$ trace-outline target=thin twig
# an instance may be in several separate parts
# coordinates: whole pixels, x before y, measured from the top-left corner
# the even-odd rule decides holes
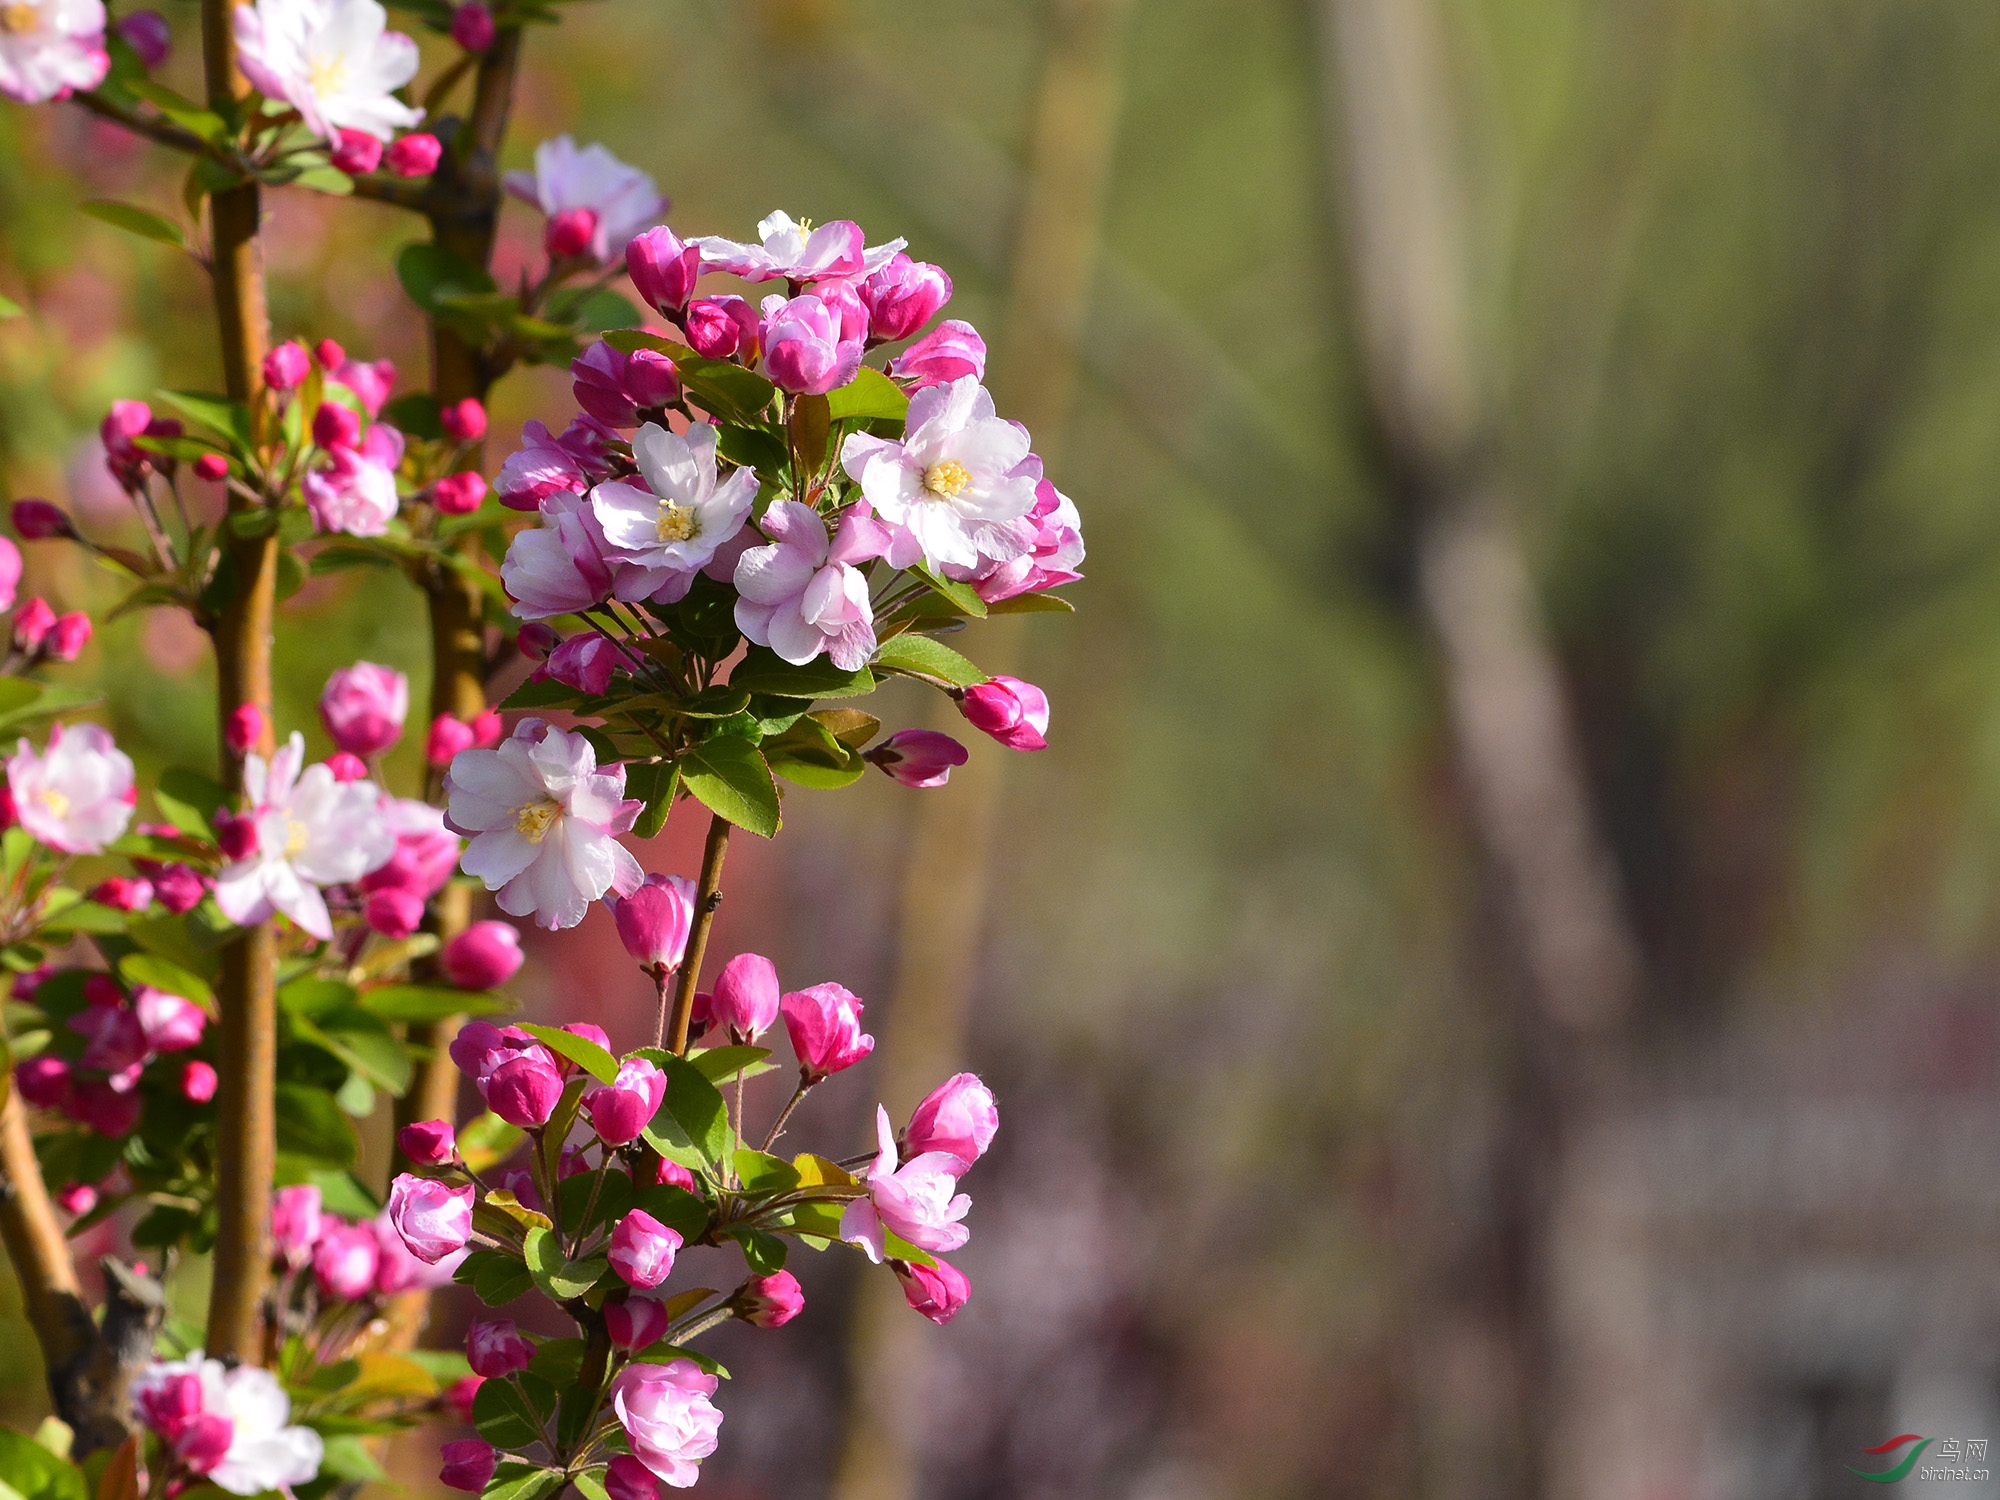
[[[795,1109],[814,1085],[814,1081],[808,1079],[802,1075],[801,1080],[793,1094],[772,1126],[760,1148],[760,1152],[767,1153],[780,1135]]]
[[[680,966],[670,1030],[670,1051],[685,1056],[694,995],[710,929],[720,898],[721,873],[732,825],[718,814],[712,817],[705,845],[690,933]]]

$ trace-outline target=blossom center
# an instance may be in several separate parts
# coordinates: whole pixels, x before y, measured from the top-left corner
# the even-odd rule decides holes
[[[54,787],[45,787],[36,794],[38,802],[54,816],[58,818],[64,817],[70,808],[71,802],[67,795]],[[0,16],[4,16],[5,12],[0,12]]]
[[[325,97],[339,92],[344,85],[347,73],[346,59],[337,53],[333,55],[315,55],[308,64],[308,83],[315,95]]]
[[[302,822],[288,815],[286,829],[286,841],[284,847],[284,857],[288,860],[295,858],[304,851],[311,838],[310,829]]]
[[[37,29],[39,22],[39,10],[37,5],[24,0],[16,0],[16,3],[0,4],[0,32],[16,35],[27,34]]]
[[[948,459],[932,465],[924,472],[923,483],[925,490],[936,499],[955,500],[965,489],[973,479],[970,471],[956,459]]]
[[[656,528],[658,540],[664,543],[684,541],[693,537],[700,528],[696,511],[669,498],[659,501]]]
[[[524,806],[518,811],[515,824],[516,830],[531,843],[538,844],[543,841],[552,825],[561,813],[560,805],[552,799],[545,799]]]

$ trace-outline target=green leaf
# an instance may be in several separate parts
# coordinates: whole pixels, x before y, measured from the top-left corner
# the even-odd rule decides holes
[[[40,720],[97,705],[102,695],[73,688],[32,682],[26,679],[0,679],[9,684],[17,683],[31,690],[25,696],[14,690],[5,696],[14,705],[0,710],[0,732],[9,732]]]
[[[762,837],[772,837],[782,824],[778,796],[769,768],[757,747],[748,739],[735,735],[720,735],[686,751],[680,761],[681,782],[693,796],[717,815]]]
[[[996,615],[1042,612],[1075,613],[1075,606],[1062,596],[1051,592],[1037,592],[1017,595],[988,604],[988,613]]]
[[[773,772],[798,785],[821,789],[835,789],[852,783],[865,773],[866,763],[856,750],[837,739],[829,730],[810,717],[801,717],[781,734],[764,742],[763,751]]]
[[[0,319],[9,319],[24,316],[25,312],[21,305],[11,299],[0,295]]]
[[[868,669],[861,668],[851,672],[840,669],[823,655],[803,665],[791,665],[765,647],[751,647],[731,673],[730,685],[761,694],[804,699],[851,697],[872,691],[877,684]]]
[[[552,1299],[561,1302],[582,1296],[604,1272],[608,1263],[600,1257],[573,1265],[565,1260],[556,1235],[548,1229],[534,1227],[527,1232],[524,1247],[524,1259],[536,1286]]]
[[[483,1493],[482,1500],[544,1500],[561,1490],[566,1482],[563,1472],[538,1468],[522,1476],[502,1479],[497,1469],[494,1480]]]
[[[203,108],[190,99],[174,90],[151,79],[135,78],[125,82],[126,89],[134,95],[151,103],[170,121],[188,130],[210,144],[220,146],[229,143],[230,127],[219,114]]]
[[[126,912],[85,900],[68,905],[43,921],[42,930],[49,933],[72,932],[106,935],[123,933],[129,920]]]
[[[276,1087],[277,1143],[278,1149],[340,1168],[351,1167],[357,1158],[357,1140],[351,1123],[330,1091],[298,1083],[279,1083]]]
[[[129,986],[145,985],[207,1006],[213,1003],[213,992],[207,981],[165,958],[149,952],[126,954],[116,964],[120,975]]]
[[[863,365],[853,382],[830,393],[827,399],[832,419],[837,421],[845,418],[905,420],[910,398],[882,372]]]
[[[618,1060],[603,1047],[587,1038],[550,1026],[521,1022],[521,1028],[534,1036],[551,1050],[581,1067],[600,1082],[607,1084],[615,1082],[618,1070]]]
[[[159,390],[157,396],[200,425],[231,441],[240,454],[252,448],[252,422],[248,407],[242,403],[211,393]]]
[[[581,703],[585,696],[578,690],[553,678],[546,678],[539,681],[530,680],[523,683],[501,702],[500,709],[507,710],[546,707],[569,707]]]
[[[772,1194],[787,1191],[798,1186],[800,1181],[799,1173],[791,1164],[781,1158],[748,1148],[735,1151],[733,1162],[737,1174],[745,1190],[754,1194]]]
[[[946,579],[919,562],[908,571],[921,578],[936,592],[966,615],[983,618],[988,614],[988,607],[970,585]]]
[[[875,668],[926,679],[946,686],[969,687],[988,682],[987,675],[960,653],[928,636],[904,633],[891,639],[879,648],[873,664]]]
[[[634,1195],[633,1206],[644,1210],[665,1225],[679,1233],[687,1244],[693,1244],[707,1232],[710,1216],[708,1205],[701,1197],[675,1185],[657,1185],[639,1191]]]
[[[707,1167],[720,1170],[728,1149],[729,1131],[727,1107],[715,1085],[687,1060],[657,1048],[642,1048],[632,1055],[650,1060],[668,1074],[668,1087],[661,1107],[653,1120],[656,1129],[663,1117],[673,1122],[681,1135],[698,1151]]]
[[[640,839],[652,838],[659,833],[666,822],[679,787],[680,767],[678,762],[636,762],[627,764],[627,798],[644,799],[646,806],[634,826],[633,834]]]
[[[386,1478],[386,1473],[371,1455],[363,1438],[353,1435],[343,1435],[326,1439],[320,1473],[350,1483],[372,1482]]]
[[[458,1133],[458,1143],[461,1156],[472,1170],[481,1172],[510,1156],[526,1136],[523,1130],[489,1111],[475,1118]]]
[[[420,1024],[440,1020],[453,1015],[483,1016],[511,1011],[516,1002],[495,991],[469,991],[443,986],[393,983],[361,992],[359,1003],[364,1010],[386,1020]]]
[[[513,1377],[483,1381],[475,1394],[472,1411],[474,1425],[482,1438],[500,1448],[524,1448],[539,1440],[542,1434],[537,1414]]]
[[[547,305],[549,321],[580,332],[588,333],[637,328],[643,321],[640,311],[628,298],[606,287],[564,288],[550,298]]]
[[[536,1349],[528,1367],[535,1376],[559,1390],[575,1386],[588,1345],[582,1338],[553,1338],[543,1340]]]
[[[769,1233],[739,1225],[729,1231],[730,1236],[738,1240],[742,1247],[746,1263],[754,1274],[761,1276],[771,1275],[784,1268],[788,1247],[785,1240]]]
[[[770,1056],[770,1049],[751,1046],[720,1046],[713,1048],[695,1050],[688,1055],[687,1061],[709,1081],[718,1085],[733,1078],[736,1074]]]
[[[352,1069],[366,1076],[372,1083],[399,1097],[408,1089],[413,1071],[412,1057],[383,1020],[363,1010],[355,1009],[328,1014],[318,1022],[336,1055]]]
[[[403,433],[429,440],[441,439],[445,436],[439,413],[439,404],[435,396],[427,392],[415,392],[398,398],[384,406],[381,417]]]
[[[488,272],[435,243],[421,242],[408,245],[399,253],[396,265],[398,277],[407,294],[426,314],[477,342],[483,342],[489,334],[491,320],[477,311],[454,305],[456,299],[475,298],[496,294],[495,284]]]
[[[373,1219],[383,1206],[374,1196],[352,1173],[317,1170],[308,1173],[300,1179],[320,1188],[322,1206],[328,1211],[355,1220]]]
[[[454,1279],[471,1285],[479,1298],[489,1306],[504,1306],[529,1292],[534,1286],[533,1278],[525,1265],[518,1258],[496,1251],[475,1251],[454,1275]]]
[[[27,1435],[7,1428],[0,1428],[0,1480],[24,1500],[87,1500],[88,1491],[83,1473],[75,1466],[59,1458]]]
[[[826,460],[830,430],[829,401],[825,395],[798,395],[793,402],[788,431],[791,450],[801,476],[810,476],[817,473]]]
[[[87,201],[79,205],[79,212],[138,237],[180,249],[186,249],[186,234],[180,225],[152,211],[115,200],[100,199]]]
[[[295,179],[296,185],[334,196],[348,196],[354,192],[354,180],[348,174],[330,165],[308,167]]]
[[[718,452],[732,464],[752,469],[776,482],[783,476],[788,455],[787,445],[774,434],[761,428],[736,426],[725,426],[719,430]]]
[[[571,1481],[585,1500],[609,1500],[609,1494],[601,1477],[605,1470],[590,1470],[574,1475]]]
[[[712,415],[743,425],[754,425],[763,420],[775,394],[776,387],[764,377],[733,363],[704,358],[691,354],[671,356],[686,394]]]
[[[287,1011],[303,1017],[317,1017],[333,1011],[349,1008],[356,1003],[356,990],[345,982],[308,975],[288,982],[279,989],[277,997],[280,1005]]]

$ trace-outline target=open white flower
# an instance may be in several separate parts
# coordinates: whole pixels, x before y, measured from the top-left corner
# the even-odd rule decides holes
[[[93,89],[104,80],[110,64],[105,44],[106,12],[102,0],[0,0],[0,95],[28,105],[65,97],[74,91]]]
[[[718,550],[740,534],[759,489],[755,471],[744,467],[717,483],[717,430],[708,423],[692,423],[684,438],[650,422],[635,434],[632,450],[647,487],[613,481],[598,485],[590,503],[606,540],[620,561],[635,565],[615,586],[619,598],[653,597],[670,603],[684,596],[696,571],[710,563]]]
[[[40,843],[69,854],[95,854],[122,836],[131,819],[136,798],[133,761],[117,748],[110,733],[96,724],[51,727],[46,753],[36,754],[24,738],[6,764],[9,789],[22,825]]]
[[[900,237],[875,247],[864,247],[862,230],[851,221],[837,220],[814,227],[794,221],[788,213],[775,211],[757,224],[760,243],[734,242],[718,236],[698,236],[687,242],[701,248],[704,267],[730,272],[752,282],[786,279],[803,283],[825,278],[851,279],[870,275],[885,266],[908,242]]]
[[[544,141],[536,148],[534,173],[510,171],[503,180],[509,193],[536,205],[550,218],[584,209],[596,217],[590,255],[599,263],[606,264],[621,256],[632,237],[657,222],[667,205],[651,175],[620,160],[600,142],[579,148],[572,137],[566,134]]]
[[[216,902],[231,920],[247,926],[281,912],[309,934],[324,940],[332,936],[330,916],[320,888],[352,882],[387,863],[396,850],[396,837],[380,813],[381,791],[369,781],[339,782],[323,763],[302,770],[304,737],[296,731],[268,764],[255,753],[245,758],[244,783],[256,846],[222,870],[215,891]]]
[[[376,0],[257,0],[234,10],[234,24],[242,71],[265,97],[291,104],[313,132],[331,141],[341,129],[357,130],[383,141],[421,121],[423,112],[396,99],[393,93],[415,77],[420,63],[418,45],[407,35],[387,30],[387,12]]]
[[[325,1453],[319,1433],[290,1423],[290,1401],[275,1374],[253,1366],[230,1368],[196,1350],[180,1361],[154,1363],[133,1382],[133,1402],[140,1420],[183,1453],[208,1480],[231,1494],[249,1496],[305,1483],[316,1477]]]

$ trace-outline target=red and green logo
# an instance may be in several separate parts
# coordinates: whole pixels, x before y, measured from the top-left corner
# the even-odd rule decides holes
[[[1906,1444],[1916,1444],[1905,1456],[1891,1468],[1877,1472],[1869,1472],[1847,1466],[1849,1472],[1871,1482],[1887,1484],[1901,1481],[1908,1475],[1931,1440],[1916,1434],[1902,1434],[1874,1447],[1862,1449],[1865,1454],[1876,1456],[1886,1455]]]

